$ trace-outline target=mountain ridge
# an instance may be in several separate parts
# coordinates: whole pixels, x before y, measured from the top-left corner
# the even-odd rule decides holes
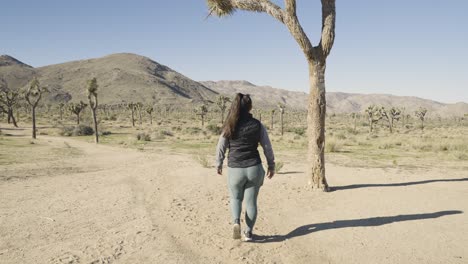
[[[11,88],[18,89],[25,87],[33,77],[39,77],[41,84],[48,87],[51,92],[46,99],[55,102],[62,102],[86,100],[85,88],[87,80],[97,76],[101,97],[100,102],[108,104],[114,104],[134,102],[179,105],[193,108],[197,104],[215,101],[217,95],[222,94],[232,97],[236,92],[250,93],[256,106],[267,108],[277,107],[279,103],[285,104],[289,109],[306,110],[308,93],[257,85],[245,80],[195,81],[165,65],[159,63],[147,57],[131,53],[114,53],[102,57],[83,59],[43,66],[35,68],[8,55],[0,55],[0,77],[5,79]],[[414,96],[397,96],[389,94],[367,94],[336,92],[327,92],[327,113],[339,113],[362,112],[371,104],[388,107],[392,106],[405,108],[408,113],[415,110],[419,107],[427,107],[429,116],[462,116],[468,112],[468,103],[460,102],[453,104],[447,104]]]

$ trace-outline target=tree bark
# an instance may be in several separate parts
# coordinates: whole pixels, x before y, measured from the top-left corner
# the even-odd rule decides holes
[[[132,114],[132,127],[135,127],[134,110],[133,109],[131,110]]]
[[[32,121],[33,125],[32,130],[32,138],[35,139],[36,139],[36,115],[35,108],[37,108],[33,106],[32,109]]]
[[[80,114],[79,113],[75,114],[77,115],[77,125],[81,124],[80,123]]]
[[[12,122],[14,126],[15,127],[17,128],[18,127],[17,122],[14,116],[14,113],[12,109],[9,109],[8,112],[8,123]]]
[[[308,105],[308,114],[307,118],[308,122],[308,161],[309,186],[313,189],[325,191],[328,191],[328,184],[325,177],[325,157],[324,153],[325,145],[325,121],[326,107],[325,74],[325,63],[309,62],[309,69],[310,89]]]
[[[94,124],[95,136],[95,142],[96,144],[99,143],[98,127],[97,122],[96,113],[96,109],[93,109],[92,107],[93,119]]]
[[[281,123],[281,134],[283,137],[284,131],[283,116],[283,112],[281,112],[280,117],[281,121],[280,119]]]

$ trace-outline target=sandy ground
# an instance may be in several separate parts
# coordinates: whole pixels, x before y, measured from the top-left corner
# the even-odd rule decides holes
[[[0,166],[0,263],[468,263],[468,171],[376,169],[348,168],[327,164],[328,181],[335,190],[329,193],[312,192],[305,189],[305,167],[301,160],[284,165],[283,172],[266,181],[259,198],[259,216],[256,228],[256,243],[246,243],[231,239],[231,232],[226,181],[226,175],[217,176],[214,169],[202,168],[192,157],[180,154],[154,153],[91,144],[66,138],[40,136],[39,142],[59,146],[66,144],[84,153],[78,158]]]

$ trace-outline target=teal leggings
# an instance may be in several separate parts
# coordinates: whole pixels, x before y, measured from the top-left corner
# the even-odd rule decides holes
[[[233,222],[241,217],[242,203],[245,197],[246,206],[245,219],[247,227],[246,232],[252,232],[257,216],[257,199],[260,188],[263,184],[265,172],[261,163],[257,165],[245,168],[228,168],[228,185],[230,193],[230,203],[232,218]]]

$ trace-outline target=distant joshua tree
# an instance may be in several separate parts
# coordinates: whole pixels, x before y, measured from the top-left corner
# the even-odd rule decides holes
[[[138,112],[139,118],[139,124],[142,125],[142,111],[144,106],[143,103],[139,102],[135,104],[135,108]]]
[[[274,127],[274,115],[276,111],[276,109],[272,109],[271,112],[271,127],[272,131]]]
[[[286,106],[284,104],[280,104],[278,105],[280,113],[281,130],[281,134],[283,137],[284,131],[284,118],[283,120],[284,113]]]
[[[136,104],[132,102],[126,105],[127,109],[129,109],[131,112],[132,127],[135,127],[135,118],[134,116],[136,108]]]
[[[356,128],[357,122],[358,117],[359,119],[359,114],[357,113],[351,113],[351,116],[353,120],[353,130],[355,134],[357,132]]]
[[[369,123],[369,133],[372,133],[374,124],[378,123],[382,118],[382,115],[380,110],[377,106],[373,105],[370,105],[365,111],[367,115]]]
[[[421,129],[423,132],[424,128],[424,124],[425,118],[427,111],[428,110],[422,107],[419,108],[419,109],[415,111],[415,116],[419,118],[421,121]]]
[[[227,106],[227,103],[231,101],[230,100],[229,97],[223,96],[224,95],[219,95],[217,99],[216,104],[219,108],[221,113],[221,124],[225,123],[224,122],[224,117]]]
[[[7,120],[8,124],[13,123],[14,127],[18,127],[17,122],[15,119],[14,114],[14,110],[17,105],[19,101],[19,92],[11,90],[8,86],[7,82],[5,80],[1,79],[0,80],[0,112],[3,112],[7,114]]]
[[[90,107],[92,111],[93,120],[95,133],[95,144],[99,143],[98,126],[96,114],[98,103],[97,93],[98,87],[97,80],[98,79],[94,78],[88,81],[87,90],[88,99]]]
[[[145,108],[145,110],[150,116],[150,123],[152,126],[153,122],[152,113],[154,112],[154,108],[153,105],[149,104],[151,105],[147,105]]]
[[[399,120],[401,115],[401,111],[397,108],[393,107],[389,110],[387,111],[383,106],[380,111],[383,118],[384,118],[388,121],[390,133],[393,133],[394,122],[395,120],[397,121]]]
[[[70,103],[68,106],[69,111],[74,114],[76,115],[76,119],[78,126],[80,123],[80,115],[83,110],[87,107],[87,103],[86,105],[83,101],[78,102],[80,103]]]
[[[285,25],[302,50],[308,63],[309,69],[310,90],[308,104],[308,116],[307,120],[308,128],[308,138],[307,173],[309,180],[308,184],[313,189],[328,191],[328,185],[325,176],[325,158],[324,154],[325,136],[325,122],[326,106],[325,77],[326,61],[334,43],[335,35],[335,25],[336,17],[335,0],[321,0],[322,12],[321,20],[322,24],[321,37],[318,45],[314,46],[312,44],[302,27],[297,16],[296,0],[285,0],[283,9],[274,2],[278,1],[262,0],[207,0],[210,15],[214,14],[221,17],[233,14],[237,10],[267,13],[281,23]]]
[[[25,94],[25,98],[28,103],[31,107],[32,113],[32,138],[36,140],[36,108],[38,104],[42,97],[42,94],[48,90],[44,87],[41,87],[39,81],[36,77],[30,84]]]
[[[205,117],[208,112],[208,107],[204,104],[200,106],[196,109],[195,110],[196,114],[201,116],[202,126],[203,128],[204,126],[204,121]]]
[[[66,105],[62,102],[58,104],[58,107],[60,116],[60,120],[63,120],[63,111],[65,106]]]

